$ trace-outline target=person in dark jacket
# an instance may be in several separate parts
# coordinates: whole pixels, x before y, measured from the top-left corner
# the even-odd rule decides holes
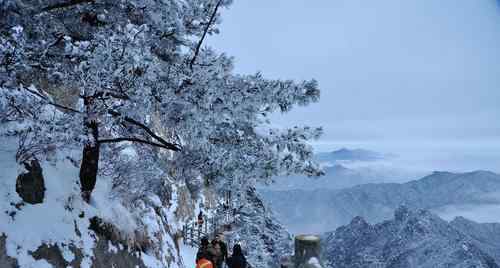
[[[196,256],[196,261],[197,263],[200,259],[204,258],[208,260],[215,265],[215,257],[216,253],[214,249],[210,243],[207,237],[203,237],[200,242],[200,246]]]
[[[233,248],[233,252],[232,256],[228,258],[226,262],[229,268],[247,268],[247,262],[242,252],[241,246],[239,244],[235,244]]]
[[[215,266],[218,268],[222,268],[223,263],[227,260],[228,256],[227,247],[226,243],[223,241],[224,237],[222,233],[218,233],[220,234],[217,234],[212,242],[212,245],[217,255],[216,258],[215,262],[216,260]]]

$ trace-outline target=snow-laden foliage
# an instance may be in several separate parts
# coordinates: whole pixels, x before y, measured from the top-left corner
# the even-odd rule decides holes
[[[275,175],[291,173],[319,174],[318,168],[311,160],[311,148],[304,142],[319,136],[322,129],[299,127],[288,129],[273,129],[269,127],[268,116],[276,111],[287,112],[295,105],[306,105],[319,99],[318,83],[313,80],[296,83],[289,80],[267,80],[259,73],[252,75],[234,75],[231,58],[203,46],[205,35],[216,33],[221,9],[231,4],[228,0],[190,0],[84,1],[20,1],[1,1],[0,16],[1,31],[0,99],[3,122],[14,121],[23,123],[18,132],[28,133],[33,144],[45,144],[52,147],[97,148],[101,155],[96,162],[107,162],[99,165],[102,173],[103,165],[125,171],[130,163],[116,157],[116,151],[132,146],[146,162],[135,169],[136,175],[123,178],[141,180],[155,172],[148,162],[163,162],[162,168],[177,179],[190,180],[201,176],[206,183],[224,187],[246,183],[251,186],[257,178],[267,182]],[[82,167],[88,161],[84,157]]]
[[[20,142],[16,158],[19,163],[35,158],[60,163],[59,156],[79,169],[80,185],[84,198],[91,205],[97,203],[86,194],[94,189],[96,199],[103,195],[100,180],[111,187],[106,193],[127,206],[130,211],[145,211],[154,218],[140,217],[138,222],[147,238],[155,243],[147,251],[166,266],[171,262],[180,263],[171,251],[178,228],[172,215],[192,216],[176,209],[197,208],[204,196],[199,197],[200,189],[211,188],[209,192],[232,189],[235,197],[243,196],[257,181],[270,182],[273,176],[294,173],[317,175],[322,173],[312,159],[312,149],[305,141],[319,137],[321,129],[306,127],[274,128],[268,119],[272,113],[289,111],[296,105],[307,105],[318,100],[319,92],[317,81],[269,80],[259,73],[248,75],[234,74],[232,57],[203,46],[207,35],[218,33],[217,25],[221,22],[220,12],[231,4],[231,0],[16,0],[2,0],[0,4],[0,127],[1,135],[16,136]],[[190,193],[177,193],[177,189],[188,189]],[[245,197],[234,202],[246,202]],[[159,197],[152,203],[151,196]]]
[[[292,238],[286,230],[274,217],[269,209],[263,203],[260,196],[254,188],[249,188],[242,198],[244,200],[243,204],[237,208],[237,216],[235,219],[234,229],[232,233],[227,235],[233,243],[240,243],[246,255],[253,267],[280,267],[281,262],[285,257],[293,254],[293,243]]]

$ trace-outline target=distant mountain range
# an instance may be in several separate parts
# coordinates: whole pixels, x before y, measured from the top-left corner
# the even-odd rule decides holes
[[[380,166],[367,166],[363,167],[349,168],[341,164],[335,164],[331,166],[324,167],[325,175],[315,178],[304,176],[291,176],[275,178],[275,183],[261,188],[269,190],[296,190],[333,189],[340,189],[347,188],[362,184],[386,182],[396,182],[407,181],[413,178],[429,174],[425,172],[416,172],[399,169]]]
[[[269,190],[290,190],[297,189],[302,190],[325,189],[339,189],[346,188],[361,184],[387,182],[400,182],[418,178],[429,173],[426,172],[419,172],[406,170],[382,163],[377,163],[383,161],[389,161],[396,155],[387,154],[361,149],[356,149],[352,150],[344,148],[336,151],[325,153],[317,153],[314,158],[324,166],[325,175],[317,178],[312,178],[305,176],[295,175],[275,178],[275,183],[261,188]]]
[[[381,160],[390,157],[391,155],[384,154],[373,151],[362,149],[351,149],[344,148],[331,152],[325,152],[316,154],[316,159],[321,162],[335,163],[339,161],[372,161]]]
[[[323,258],[329,267],[343,268],[382,267],[404,268],[409,267],[431,268],[438,267],[486,267],[491,268],[498,267],[500,251],[500,224],[480,224],[469,221],[463,218],[458,218],[449,223],[426,210],[411,210],[405,207],[400,207],[395,211],[393,219],[374,225],[370,225],[361,217],[355,217],[348,225],[340,227],[336,231],[324,234],[322,238],[323,248]]]
[[[360,185],[349,188],[337,190],[328,189],[275,191],[271,190],[261,190],[262,197],[269,203],[279,219],[294,233],[303,232],[312,232],[316,233],[330,231],[342,225],[348,224],[353,217],[361,216],[371,223],[377,223],[391,218],[394,210],[401,205],[405,205],[412,209],[420,208],[434,210],[447,206],[500,204],[500,175],[486,171],[476,171],[467,173],[436,172],[421,179],[404,183],[385,183]]]

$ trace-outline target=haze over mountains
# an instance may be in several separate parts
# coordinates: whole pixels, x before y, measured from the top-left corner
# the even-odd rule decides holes
[[[361,149],[343,149],[317,154],[316,158],[325,168],[325,176],[315,179],[297,176],[277,178],[277,184],[260,188],[260,193],[273,209],[276,216],[292,233],[322,233],[323,259],[327,267],[483,267],[493,268],[499,267],[500,259],[500,174],[488,171],[457,172],[416,170],[410,170],[393,163],[399,156]]]
[[[328,152],[318,153],[315,158],[322,162],[326,162],[347,161],[373,161],[380,160],[391,157],[396,155],[384,154],[370,150],[360,149],[352,149],[342,148],[332,152]]]
[[[401,182],[419,178],[429,173],[423,170],[410,170],[396,166],[391,162],[398,157],[394,154],[388,154],[362,149],[349,149],[343,148],[330,152],[317,153],[315,159],[324,166],[325,175],[318,178],[311,178],[304,176],[296,176],[278,177],[272,185],[264,187],[267,190],[291,190],[295,189],[302,190],[327,189],[340,189],[362,184],[384,182]]]
[[[433,172],[429,174],[424,171],[418,172],[400,169],[396,166],[380,164],[390,162],[398,156],[391,154],[387,154],[361,149],[341,149],[327,153],[320,153],[316,157],[325,167],[325,176],[313,179],[297,176],[278,178],[276,184],[261,188],[260,192],[275,212],[277,217],[293,233],[318,233],[332,231],[338,227],[349,223],[353,217],[362,216],[370,223],[377,223],[391,218],[395,209],[401,205],[405,205],[413,209],[429,209],[446,220],[452,220],[457,216],[463,216],[479,222],[500,222],[500,175],[487,171],[477,171],[460,173],[446,172]]]
[[[361,216],[371,223],[376,223],[391,218],[395,209],[403,204],[411,208],[421,208],[433,210],[437,212],[447,207],[467,205],[471,206],[494,205],[500,205],[500,197],[496,194],[500,192],[500,175],[485,171],[478,171],[465,173],[436,172],[421,179],[404,183],[392,183],[366,184],[344,189],[289,190],[283,191],[261,191],[265,199],[270,203],[280,220],[293,232],[312,232],[316,233],[330,231],[342,225],[349,223],[353,217]]]

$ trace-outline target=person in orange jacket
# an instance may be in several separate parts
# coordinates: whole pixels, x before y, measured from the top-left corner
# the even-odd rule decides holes
[[[200,242],[200,246],[198,251],[196,255],[196,268],[215,268],[214,261],[215,257],[215,253],[216,253],[209,241],[207,237],[203,237]]]
[[[196,264],[196,268],[214,268],[214,267],[213,263],[209,260],[209,256],[206,255],[208,254],[201,254],[201,256],[199,256],[199,258]]]

